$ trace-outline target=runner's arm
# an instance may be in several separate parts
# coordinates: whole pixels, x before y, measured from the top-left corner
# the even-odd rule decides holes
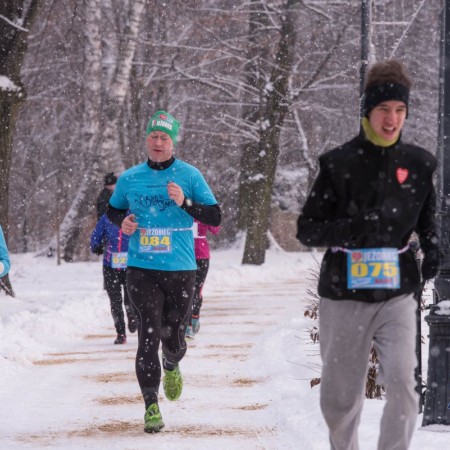
[[[203,223],[207,225],[215,226],[219,226],[221,222],[221,210],[218,204],[210,205],[204,205],[193,201],[191,206],[187,206],[186,199],[182,203],[181,208],[194,218]]]
[[[108,204],[106,212],[106,213],[110,221],[119,227],[121,227],[122,223],[122,222],[125,218],[127,214],[127,210],[118,209],[113,207],[109,202]]]
[[[320,159],[321,168],[300,215],[297,221],[297,237],[305,246],[319,247],[348,246],[358,241],[362,237],[377,233],[379,228],[380,214],[379,208],[368,208],[360,210],[350,217],[338,217],[337,213],[339,200],[334,187],[332,179],[327,170],[327,165]]]

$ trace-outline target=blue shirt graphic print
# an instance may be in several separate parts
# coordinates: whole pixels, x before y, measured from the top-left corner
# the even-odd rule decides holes
[[[207,205],[213,205],[217,202],[211,190],[199,170],[191,165],[176,159],[171,166],[163,170],[157,170],[150,168],[146,162],[133,167],[122,173],[118,180],[110,202],[113,207],[119,209],[129,209],[130,213],[135,215],[135,219],[138,224],[138,229],[130,238],[128,254],[128,267],[170,271],[193,270],[197,269],[194,252],[193,218],[169,198],[167,188],[168,182],[174,182],[182,188],[185,196],[196,202]],[[148,233],[148,229],[157,236],[161,236],[160,231],[169,230],[170,250],[166,252],[150,251],[143,251],[141,237]]]

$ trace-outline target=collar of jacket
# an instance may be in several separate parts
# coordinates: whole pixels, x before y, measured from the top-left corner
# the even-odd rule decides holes
[[[388,148],[393,147],[400,142],[401,138],[401,132],[398,138],[394,141],[389,141],[382,138],[376,134],[371,125],[367,117],[363,117],[361,121],[360,135],[363,139],[368,141],[377,147]]]
[[[172,165],[175,161],[175,158],[172,156],[169,160],[162,162],[155,162],[151,160],[149,157],[147,163],[150,168],[156,170],[162,170],[166,169]]]

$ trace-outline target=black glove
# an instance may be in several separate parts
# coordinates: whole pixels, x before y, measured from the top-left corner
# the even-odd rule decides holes
[[[437,275],[439,267],[440,259],[440,255],[438,249],[433,249],[425,253],[421,266],[422,276],[424,280],[429,280],[433,278]]]
[[[97,255],[102,255],[103,253],[103,248],[101,246],[97,246],[93,248],[92,252]]]
[[[369,235],[378,233],[380,228],[380,221],[381,213],[379,209],[374,208],[370,209],[367,209],[360,212],[350,219],[350,229],[351,235],[356,237],[359,236]]]

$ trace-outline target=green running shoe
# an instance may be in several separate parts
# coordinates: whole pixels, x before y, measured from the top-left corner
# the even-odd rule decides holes
[[[152,403],[148,408],[144,416],[145,425],[144,426],[144,431],[149,433],[153,433],[157,432],[164,427],[164,425],[160,411],[157,403]]]
[[[164,368],[165,375],[163,379],[163,386],[166,398],[171,401],[177,400],[181,395],[183,387],[183,381],[181,373],[178,365],[174,370],[170,371]]]

